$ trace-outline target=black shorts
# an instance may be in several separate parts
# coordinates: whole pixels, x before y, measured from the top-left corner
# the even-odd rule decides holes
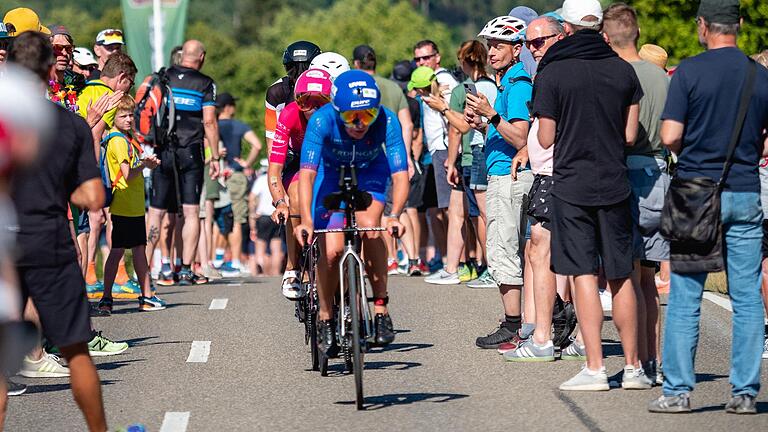
[[[274,239],[280,238],[280,226],[276,223],[268,216],[259,216],[256,223],[257,234],[257,238],[263,241],[269,242]]]
[[[435,171],[433,166],[431,163],[424,173],[426,177],[425,183],[423,191],[421,205],[417,207],[418,212],[422,213],[431,208],[437,208],[438,204],[437,189],[435,181]]]
[[[89,305],[86,295],[85,282],[79,265],[74,261],[54,267],[17,267],[23,300],[22,305],[26,304],[27,297],[32,299],[38,311],[44,336],[54,345],[60,347],[66,347],[80,343],[87,343],[92,339],[89,312]]]
[[[551,196],[551,191],[553,184],[553,176],[537,175],[534,178],[531,189],[529,193],[529,199],[527,211],[531,225],[541,224],[543,229],[551,230],[551,215],[552,211]]]
[[[410,181],[410,186],[406,208],[417,208],[421,207],[423,201],[423,197],[427,179],[426,167],[419,162],[416,162],[418,169],[415,165],[414,174]]]
[[[218,227],[221,234],[228,235],[233,231],[234,221],[234,216],[232,211],[231,204],[223,207],[214,209],[214,219]]]
[[[762,256],[764,259],[768,258],[768,219],[764,219],[762,222],[762,228],[763,232],[762,245],[761,250],[762,248]]]
[[[119,249],[129,249],[141,246],[146,246],[146,240],[147,238],[145,220],[144,216],[134,217],[111,215],[112,225],[112,248]]]
[[[580,275],[597,274],[601,262],[608,280],[620,279],[629,277],[633,269],[633,227],[629,199],[624,200],[616,204],[605,206],[582,206],[569,203],[551,195],[552,209],[551,266],[553,273],[565,275]]]
[[[175,157],[178,183],[180,192],[181,205],[199,205],[203,186],[204,164],[201,147],[196,146],[182,147],[173,150],[166,149],[160,152],[161,165],[152,171],[152,192],[150,198],[150,207],[174,212],[178,211],[176,191],[176,176],[173,165]]]

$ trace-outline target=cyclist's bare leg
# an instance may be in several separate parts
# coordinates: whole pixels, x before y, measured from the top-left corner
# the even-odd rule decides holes
[[[333,307],[335,294],[338,288],[339,282],[339,275],[338,262],[343,252],[344,242],[344,234],[336,233],[322,235],[318,240],[320,253],[316,271],[318,278],[318,295],[319,301],[318,320],[330,320],[333,316]]]
[[[374,297],[378,299],[382,299],[387,297],[387,273],[386,250],[384,247],[384,240],[381,232],[366,232],[361,235],[363,246],[363,255],[366,265],[366,271],[372,286]],[[376,227],[380,221],[384,208],[384,204],[375,200],[367,210],[355,213],[358,227]],[[387,314],[387,305],[376,305],[373,311],[377,314]]]
[[[286,223],[286,236],[287,256],[286,271],[291,270],[295,270],[297,266],[299,249],[295,236],[289,234],[293,232],[294,222],[294,218],[289,217]],[[298,182],[294,182],[289,185],[287,192],[288,193],[291,215],[300,215],[298,188]],[[295,219],[297,225],[300,219]]]

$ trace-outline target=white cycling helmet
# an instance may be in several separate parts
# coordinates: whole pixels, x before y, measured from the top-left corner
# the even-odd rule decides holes
[[[310,66],[311,69],[321,69],[327,71],[331,76],[332,81],[342,73],[351,69],[348,60],[343,56],[334,52],[325,52],[317,56],[311,61]]]
[[[493,19],[486,24],[478,36],[488,40],[491,39],[500,40],[510,42],[516,42],[523,41],[526,28],[527,27],[524,21],[512,16],[500,16]]]

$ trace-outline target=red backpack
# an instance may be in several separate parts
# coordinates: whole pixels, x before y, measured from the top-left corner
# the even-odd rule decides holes
[[[168,138],[175,128],[175,107],[171,90],[165,68],[161,68],[159,71],[146,77],[137,90],[135,98],[136,102],[134,134],[139,143],[152,145],[156,147],[167,144]]]

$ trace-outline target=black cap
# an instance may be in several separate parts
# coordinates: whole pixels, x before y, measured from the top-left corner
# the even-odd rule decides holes
[[[739,0],[701,0],[697,15],[698,16],[703,18],[708,22],[728,25],[731,24],[738,24],[740,20],[740,4]]]
[[[376,55],[374,49],[367,45],[360,45],[354,48],[352,56],[353,60],[361,61],[366,60],[376,60]]]
[[[216,96],[216,103],[217,107],[222,108],[226,106],[235,106],[236,99],[229,93],[224,92]]]

